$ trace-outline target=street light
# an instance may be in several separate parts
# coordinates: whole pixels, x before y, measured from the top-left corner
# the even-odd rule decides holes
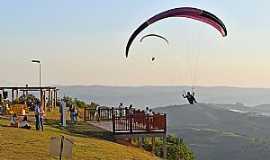
[[[38,63],[39,65],[39,85],[41,88],[41,64],[40,60],[32,60],[32,63]]]

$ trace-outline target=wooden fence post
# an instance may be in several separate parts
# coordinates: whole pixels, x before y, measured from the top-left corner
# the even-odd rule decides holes
[[[146,130],[149,131],[150,131],[150,125],[149,114],[147,114],[145,115],[146,123]]]
[[[107,110],[107,118],[105,119],[110,120],[110,111],[111,111],[109,107]]]
[[[166,138],[166,134],[164,134],[163,137],[163,158],[166,159],[167,159],[167,144],[166,144],[167,142]]]
[[[86,121],[86,107],[84,107],[84,121]]]
[[[130,128],[130,133],[134,132],[133,131],[132,126],[132,115],[128,115],[129,123],[129,128],[130,126],[129,130]]]
[[[114,135],[116,131],[115,130],[115,125],[116,121],[115,118],[115,114],[112,114],[112,118],[113,128],[113,133]]]
[[[166,114],[164,114],[164,123],[163,121],[164,125],[164,131],[166,135],[167,129],[167,125]]]
[[[100,121],[100,108],[98,108],[98,121]]]
[[[155,138],[156,137],[152,136],[152,153],[155,154],[155,142],[156,144]]]
[[[115,111],[113,106],[110,111],[110,120],[113,116],[114,115],[116,114],[114,113]]]

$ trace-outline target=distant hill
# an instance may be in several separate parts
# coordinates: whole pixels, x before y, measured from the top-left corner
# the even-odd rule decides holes
[[[66,95],[76,97],[88,102],[90,101],[94,101],[101,104],[112,105],[117,106],[121,102],[127,105],[134,104],[134,106],[145,107],[145,105],[149,105],[152,107],[165,106],[179,104],[185,104],[186,102],[181,96],[185,90],[186,91],[190,90],[190,87],[184,86],[150,86],[128,87],[99,86],[57,86],[61,89],[60,91],[61,95]],[[263,104],[270,104],[270,89],[250,88],[223,87],[222,87],[195,87],[196,96],[198,101],[204,103],[229,104],[242,103],[245,105],[251,106]]]
[[[252,110],[258,112],[263,113],[269,115],[270,115],[270,104],[260,104],[262,105],[258,105],[256,106],[251,108]]]
[[[270,117],[266,116],[262,116],[252,111],[246,111],[250,109],[252,110],[256,108],[247,107],[240,105],[232,105],[204,104],[198,104],[194,105],[179,105],[157,108],[154,111],[167,113],[168,121],[168,132],[184,138],[184,139],[190,146],[199,160],[229,160],[227,159],[236,160],[244,160],[265,159],[265,157],[270,157]],[[239,112],[239,110],[231,108],[246,109],[245,112]]]
[[[270,89],[250,88],[218,87],[196,87],[196,97],[200,104],[192,105],[186,105],[187,101],[180,96],[184,92],[191,89],[185,86],[152,86],[130,87],[96,86],[59,86],[62,95],[72,96],[83,100],[87,102],[92,101],[105,105],[117,106],[121,101],[126,105],[133,104],[134,106],[143,108],[147,105],[159,112],[164,112],[168,114],[168,129],[169,133],[175,134],[183,138],[188,143],[195,153],[198,160],[245,160],[264,159],[270,157],[270,116],[270,104]]]

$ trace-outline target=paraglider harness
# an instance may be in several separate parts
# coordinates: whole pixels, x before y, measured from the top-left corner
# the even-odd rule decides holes
[[[184,90],[184,92],[183,96],[182,94],[183,98],[187,98],[188,102],[191,104],[197,103],[197,102],[194,96],[195,94],[195,93],[192,89],[192,94],[189,92],[186,93]]]

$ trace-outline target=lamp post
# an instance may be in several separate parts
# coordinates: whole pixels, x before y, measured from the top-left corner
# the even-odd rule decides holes
[[[40,60],[33,59],[32,62],[32,63],[36,63],[39,64],[39,80],[40,94],[40,108],[43,109],[43,103],[45,103],[45,101],[43,99],[43,95],[42,91],[43,93],[41,86],[41,64]],[[45,108],[45,105],[44,106]]]
[[[38,63],[39,65],[39,85],[41,88],[41,64],[40,60],[32,60],[32,63]]]

